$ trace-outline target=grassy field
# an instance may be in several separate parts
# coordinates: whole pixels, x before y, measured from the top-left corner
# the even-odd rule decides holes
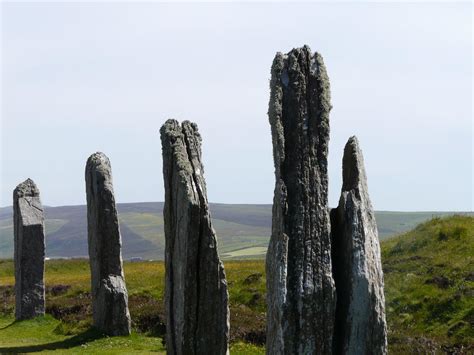
[[[382,258],[385,277],[385,289],[390,353],[397,354],[438,352],[439,353],[474,353],[474,217],[456,216],[448,218],[436,218],[419,226],[412,231],[382,242]],[[44,319],[13,323],[13,263],[9,260],[0,260],[0,353],[11,351],[23,352],[38,351],[65,353],[117,353],[119,348],[124,353],[164,352],[161,339],[164,334],[163,292],[164,288],[164,267],[161,261],[129,263],[124,264],[133,330],[132,337],[107,338],[91,330],[91,312],[89,286],[89,268],[86,260],[51,260],[46,263],[47,315]],[[262,354],[265,337],[265,279],[264,260],[229,260],[225,262],[230,294],[232,354]],[[253,253],[262,251],[254,247]]]
[[[131,337],[105,338],[90,329],[91,323],[90,274],[88,262],[84,260],[51,260],[46,262],[46,270],[47,316],[43,319],[13,323],[14,299],[13,289],[14,281],[12,260],[0,260],[0,298],[2,302],[0,306],[0,353],[16,351],[23,352],[43,351],[65,353],[83,352],[90,353],[116,353],[116,349],[122,349],[124,353],[143,353],[155,351],[160,352],[164,351],[161,339],[164,334],[164,307],[163,303],[164,285],[164,263],[159,261],[150,262],[124,263],[125,274],[129,295],[129,306],[132,319],[133,333]],[[229,287],[231,304],[232,330],[232,354],[254,354],[263,353],[265,318],[264,314],[265,308],[264,295],[265,289],[264,266],[261,261],[230,261],[225,264]]]
[[[429,348],[469,354],[474,354],[474,217],[455,216],[448,218],[435,218],[428,222],[421,224],[411,231],[382,243],[382,257],[386,289],[387,317],[389,324],[389,339],[393,347],[404,353],[418,349],[418,353],[427,352]]]

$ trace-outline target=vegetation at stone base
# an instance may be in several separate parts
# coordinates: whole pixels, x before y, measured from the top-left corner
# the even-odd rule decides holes
[[[382,259],[385,276],[386,307],[389,332],[389,349],[392,354],[425,353],[434,352],[439,353],[468,354],[474,351],[474,218],[465,216],[456,216],[445,218],[435,218],[418,226],[412,231],[382,242]],[[164,270],[162,262],[128,262],[124,264],[134,332],[132,338],[102,338],[89,330],[91,320],[89,266],[86,260],[51,260],[46,263],[47,315],[43,321],[29,321],[12,324],[14,303],[13,286],[13,263],[4,259],[0,264],[0,353],[4,347],[17,347],[61,343],[60,351],[80,352],[84,350],[101,353],[123,348],[127,353],[155,351],[163,351],[161,340],[164,330],[163,298],[164,284]],[[235,260],[225,262],[230,294],[232,354],[256,354],[264,352],[265,330],[265,269],[263,260]]]
[[[65,335],[62,331],[62,322],[48,315],[30,320],[12,323],[11,318],[0,318],[0,332],[1,336],[0,345],[0,353],[28,353],[32,352],[53,353],[118,354],[126,354],[156,352],[165,353],[165,349],[162,344],[161,339],[156,337],[149,337],[135,333],[128,337],[107,337],[92,329],[89,329],[71,336]]]
[[[71,336],[62,334],[61,327],[63,323],[49,315],[30,320],[13,323],[11,318],[0,318],[0,353],[28,353],[32,352],[51,353],[111,354],[139,354],[154,353],[165,354],[166,350],[160,338],[134,332],[129,336],[119,337],[108,337],[92,329],[87,330]],[[238,342],[231,346],[232,354],[240,355],[264,353],[262,348],[248,343]]]
[[[133,335],[130,339],[123,337],[105,339],[96,333],[90,331],[92,315],[90,291],[90,274],[88,260],[76,260],[51,260],[46,262],[46,309],[47,315],[44,319],[20,322],[9,325],[13,322],[14,300],[14,286],[13,265],[12,260],[0,260],[0,353],[13,350],[5,348],[21,347],[18,351],[31,351],[41,349],[40,345],[49,351],[79,351],[86,350],[92,353],[124,348],[126,353],[157,351],[163,351],[161,339],[165,332],[164,319],[164,262],[124,262],[125,276],[129,293],[129,306],[132,319]],[[254,354],[263,353],[263,345],[265,338],[265,304],[264,300],[265,282],[263,261],[230,261],[225,264],[229,287],[231,306],[231,328],[232,354]]]

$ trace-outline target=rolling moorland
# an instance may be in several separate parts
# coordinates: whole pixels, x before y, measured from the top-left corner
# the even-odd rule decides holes
[[[213,220],[213,225],[217,233],[220,254],[223,259],[262,258],[265,254],[271,231],[271,205],[256,205],[214,204],[210,203],[210,207]],[[123,242],[123,258],[128,259],[134,257],[140,257],[146,260],[164,260],[164,250],[163,203],[128,203],[117,205]],[[46,247],[46,255],[51,258],[64,257],[82,257],[87,256],[87,228],[86,205],[78,206],[45,207]],[[383,239],[409,230],[422,222],[435,216],[445,216],[453,213],[443,212],[390,212],[378,211],[376,215],[380,238]],[[0,258],[13,258],[13,233],[12,206],[0,208]]]
[[[390,354],[473,354],[474,347],[474,217],[457,215],[443,218],[435,218],[418,225],[412,230],[382,241],[382,260],[385,277],[385,287],[389,348]],[[28,352],[39,351],[63,353],[132,353],[165,352],[161,338],[165,332],[163,308],[164,269],[162,261],[125,262],[125,274],[130,297],[129,301],[134,331],[131,337],[105,337],[90,329],[91,317],[89,268],[87,260],[50,260],[46,262],[47,316],[29,321],[13,322],[14,294],[13,264],[11,260],[0,261],[0,352]],[[264,354],[265,328],[265,273],[264,260],[226,260],[225,265],[229,286],[231,314],[231,354]]]

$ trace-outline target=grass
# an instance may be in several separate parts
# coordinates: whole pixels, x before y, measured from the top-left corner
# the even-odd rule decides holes
[[[91,325],[90,272],[87,260],[48,260],[45,267],[46,273],[45,277],[47,298],[47,316],[41,319],[13,323],[14,299],[13,289],[14,281],[12,260],[0,260],[0,298],[4,301],[0,305],[0,353],[11,351],[14,346],[17,351],[26,352],[42,350],[66,352],[107,353],[106,349],[125,349],[124,353],[163,351],[161,340],[164,335],[164,263],[160,261],[146,262],[124,262],[124,269],[129,295],[129,305],[132,321],[133,333],[131,337],[103,339],[90,330]],[[225,264],[230,296],[230,310],[233,318],[231,337],[233,354],[254,354],[263,353],[265,321],[265,306],[264,297],[265,287],[264,266],[262,261],[230,261]]]
[[[165,349],[160,339],[155,337],[149,337],[141,334],[133,333],[127,337],[107,337],[92,328],[71,336],[63,335],[60,321],[48,315],[31,320],[18,322],[13,322],[6,326],[0,329],[2,336],[0,343],[0,353],[18,352],[23,353],[28,352],[58,353],[115,354],[120,353],[124,354],[143,353],[165,353]],[[12,320],[4,318],[2,323],[4,324]]]
[[[382,256],[385,279],[386,308],[389,333],[389,349],[391,354],[424,353],[472,353],[474,341],[474,218],[465,216],[455,216],[444,218],[435,218],[418,226],[414,230],[381,242]],[[86,260],[50,260],[46,262],[47,316],[36,320],[13,323],[13,264],[11,260],[0,260],[0,353],[11,347],[26,351],[39,351],[66,353],[84,352],[89,353],[132,353],[163,352],[162,338],[164,334],[164,262],[125,262],[124,267],[129,296],[129,305],[132,318],[133,333],[131,337],[107,338],[91,330],[90,283],[89,267]],[[229,288],[231,320],[231,354],[263,354],[265,337],[265,274],[264,259],[254,260],[228,260],[224,261]]]
[[[454,214],[447,212],[404,212],[382,211],[375,211],[380,240],[383,240],[408,231],[413,229],[419,224],[428,221],[433,218],[438,217],[445,217]]]
[[[166,349],[162,343],[162,338],[134,331],[130,336],[109,337],[91,328],[73,335],[64,335],[62,329],[62,322],[48,315],[31,320],[15,322],[9,317],[0,318],[0,353],[27,353],[36,352],[60,354],[145,354],[149,353],[166,354]],[[244,355],[253,354],[264,354],[263,347],[239,341],[231,344],[231,353]]]
[[[387,313],[390,335],[394,349],[403,353],[407,338],[424,341],[428,337],[432,344],[451,349],[474,344],[474,218],[465,216],[454,216],[447,218],[435,218],[419,225],[413,230],[382,243],[382,256],[386,289]]]

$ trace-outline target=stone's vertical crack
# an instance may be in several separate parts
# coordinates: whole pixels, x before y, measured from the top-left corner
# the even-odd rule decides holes
[[[170,176],[164,168],[165,192],[165,253],[173,259],[166,262],[166,290],[174,289],[173,293],[167,291],[165,300],[167,315],[167,352],[171,354],[228,354],[229,328],[229,319],[228,296],[224,271],[221,266],[216,246],[216,237],[212,228],[201,159],[201,139],[196,124],[186,121],[181,124],[174,120],[168,120],[160,129],[162,142],[164,167],[169,166],[176,170],[174,176]],[[170,253],[171,245],[172,240],[177,252]],[[170,228],[172,221],[176,221],[176,228]],[[174,321],[174,327],[169,326]],[[174,144],[170,143],[174,138]],[[175,342],[169,341],[174,338]]]
[[[44,270],[45,246],[45,233],[43,209],[41,203],[39,190],[36,185],[31,179],[27,179],[16,187],[13,193],[13,212],[14,246],[15,288],[15,319],[20,320],[28,319],[45,314]]]
[[[88,242],[90,266],[91,270],[91,285],[94,326],[109,335],[129,335],[131,331],[131,321],[128,306],[128,293],[126,288],[122,265],[121,244],[121,237],[113,188],[110,161],[104,153],[93,153],[87,161],[85,172],[87,203]]]
[[[193,154],[191,146],[192,142],[183,126],[182,130],[184,137],[185,146],[192,170],[191,178],[195,186],[199,203],[199,211],[200,211],[198,223],[198,232],[196,263],[196,278],[198,281],[196,284],[196,298],[197,300],[195,310],[195,317],[196,317],[194,333],[194,349],[197,354],[199,347],[198,344],[198,332],[200,305],[200,293],[201,283],[199,282],[200,278],[200,263],[203,234],[203,225],[202,221],[204,217],[206,204],[200,182],[198,180],[196,170],[200,170],[199,167],[194,166]],[[199,158],[199,164],[201,164],[200,157]]]
[[[168,190],[171,190],[171,183],[174,179],[174,169],[164,162],[163,163],[164,174],[169,174],[168,186]],[[169,276],[169,284],[174,286],[173,267],[173,258],[168,258],[167,262],[170,264],[168,278]],[[169,300],[170,304],[170,308],[173,309],[174,307],[173,301],[174,297],[174,290],[175,289],[171,288],[167,291],[170,293]],[[176,349],[176,342],[175,331],[171,332],[167,330],[170,335],[172,345],[172,349]],[[175,327],[174,317],[173,314],[168,315],[169,322],[168,327],[173,330]],[[176,222],[176,216],[174,219],[170,219],[170,227],[172,231],[175,231],[177,223]],[[168,195],[169,205],[173,206],[173,194]],[[174,249],[171,244],[170,249],[171,249],[170,254],[174,254]],[[177,216],[176,212],[174,215]]]
[[[318,78],[323,67],[318,53],[313,55],[308,46],[291,50],[286,56],[278,52],[272,65],[271,92],[268,112],[272,135],[276,179],[272,224],[272,234],[268,250],[278,250],[278,245],[287,245],[286,253],[267,253],[266,267],[267,273],[267,337],[266,350],[268,354],[309,353],[330,354],[334,313],[335,293],[331,267],[331,258],[324,255],[330,248],[327,200],[327,146],[330,132],[319,127],[328,126],[330,105],[322,106],[320,96],[329,99],[329,84],[319,85]],[[286,186],[286,194],[282,196],[281,186]],[[281,282],[282,276],[286,277],[286,282]]]
[[[379,243],[374,213],[368,193],[363,157],[356,137],[351,137],[345,146],[343,160],[343,183],[338,208],[331,211],[333,269],[337,292],[336,323],[334,334],[333,349],[335,354],[387,354],[387,330],[385,316],[385,302],[383,290],[383,275]]]

